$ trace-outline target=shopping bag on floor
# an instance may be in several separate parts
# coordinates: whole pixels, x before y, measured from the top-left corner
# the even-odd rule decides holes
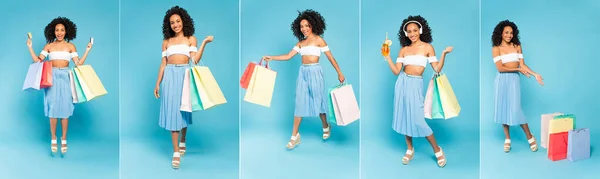
[[[40,88],[48,88],[52,86],[52,63],[49,61],[44,61],[43,63],[42,74],[40,84]]]
[[[445,74],[440,74],[436,79],[437,84],[438,86],[439,96],[441,103],[441,105],[443,109],[444,119],[448,119],[453,118],[458,116],[461,110],[461,108],[450,84]]]
[[[556,161],[565,159],[567,155],[567,149],[569,141],[568,140],[568,132],[559,132],[561,133],[556,133],[550,134],[549,141],[548,153],[548,158],[553,161]]]
[[[554,112],[556,113],[542,114],[541,117],[541,135],[540,133],[541,139],[541,147],[546,148],[547,150],[548,146],[549,128],[549,124],[550,120],[553,120],[555,116],[558,116],[563,114],[559,112]]]
[[[590,143],[590,133],[589,128],[584,128],[580,129],[570,130],[568,133],[567,159],[572,162],[573,162],[590,158],[590,152],[591,148]]]
[[[276,80],[277,72],[270,69],[267,62],[264,67],[260,64],[255,66],[253,73],[244,97],[244,101],[255,104],[267,107],[270,107],[274,90]]]
[[[22,89],[23,90],[25,91],[40,90],[41,78],[42,76],[43,62],[35,62],[31,64],[30,63]]]
[[[353,90],[352,85],[342,84],[342,85],[332,88],[329,93],[329,100],[330,122],[334,122],[340,126],[345,126],[359,119],[360,117],[360,112],[359,108],[354,91]]]

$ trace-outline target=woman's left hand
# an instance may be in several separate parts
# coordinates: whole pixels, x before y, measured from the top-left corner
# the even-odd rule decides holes
[[[533,75],[541,86],[544,86],[543,77],[542,76],[538,74],[535,74]]]
[[[453,48],[452,46],[448,46],[448,48],[447,46],[443,52],[444,53],[448,53],[452,52]]]
[[[203,40],[205,43],[209,43],[213,41],[214,37],[215,36],[208,36]]]
[[[340,83],[343,83],[345,80],[345,78],[343,74],[338,74],[338,81],[339,79]]]

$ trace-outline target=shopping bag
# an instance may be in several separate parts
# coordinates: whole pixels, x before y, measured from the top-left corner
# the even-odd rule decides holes
[[[568,133],[567,159],[572,162],[573,162],[590,158],[590,148],[591,150],[590,141],[590,133],[589,128],[584,128],[580,129],[570,130]]]
[[[82,103],[87,101],[87,100],[84,94],[83,89],[83,88],[77,74],[76,69],[74,69],[74,68],[70,70],[73,75],[73,80],[75,88],[75,90],[77,98],[77,102],[74,103]]]
[[[183,86],[182,90],[180,110],[183,111],[188,112],[192,112],[192,106],[191,102],[192,100],[190,96],[191,93],[190,88],[190,69],[186,69],[185,71],[184,78]]]
[[[276,80],[277,72],[270,69],[267,62],[264,67],[261,65],[256,65],[244,97],[244,101],[266,107],[270,107],[274,90]]]
[[[435,75],[429,82],[426,93],[425,97],[424,106],[424,117],[428,119],[432,119],[432,110],[433,94]]]
[[[195,69],[194,71],[193,65],[189,70],[189,75],[190,85],[189,83],[190,90],[191,108],[192,112],[198,111],[200,110],[204,110],[204,108],[202,105],[201,101],[200,96],[196,82],[196,76],[199,76]]]
[[[73,98],[72,102],[74,103],[78,103],[77,93],[76,88],[75,81],[74,77],[73,72],[72,70],[69,70],[70,87],[71,90],[72,100]]]
[[[247,89],[248,86],[250,82],[251,77],[257,63],[255,62],[250,62],[247,66],[240,80],[240,84],[243,89]],[[261,61],[260,63],[262,63],[262,58]]]
[[[330,91],[330,106],[333,107],[333,116],[335,116],[336,124],[340,126],[345,126],[359,119],[360,117],[360,112],[356,97],[352,87],[352,85],[347,84],[343,84],[337,88]],[[330,107],[330,112],[332,111]]]
[[[556,113],[542,114],[541,117],[541,135],[540,133],[541,139],[541,145],[542,147],[547,149],[548,147],[549,128],[549,124],[550,120],[553,120],[555,116],[558,116],[563,114],[559,112],[554,112]]]
[[[104,95],[108,93],[107,92],[103,85],[101,81],[94,70],[91,65],[81,65],[76,67],[76,71],[78,71],[81,77],[80,79],[79,77],[80,83],[84,83],[87,88],[87,94],[84,86],[84,92],[88,101]]]
[[[440,74],[436,79],[436,81],[438,85],[439,97],[440,97],[441,105],[443,109],[444,119],[448,119],[453,118],[458,116],[461,110],[461,108],[450,84],[445,74]]]
[[[22,89],[22,90],[27,91],[40,90],[40,88],[42,73],[43,63],[41,62],[35,62],[31,64],[30,63],[24,82]]]
[[[433,85],[432,106],[432,114],[431,118],[434,119],[443,119],[445,118],[444,113],[442,106],[442,104],[440,100],[440,96],[438,88],[438,83],[434,81]]]
[[[81,87],[81,89],[82,93],[86,100],[84,101],[86,102],[92,100],[94,97],[93,93],[92,93],[87,84],[81,73],[81,72],[76,66],[73,71],[76,77],[79,82],[79,84]]]
[[[572,121],[572,128],[575,129],[576,127],[576,116],[573,114],[564,114],[560,115],[556,116],[555,115],[554,120],[561,119],[571,119]]]
[[[227,103],[227,101],[225,97],[216,80],[212,74],[209,68],[209,67],[203,65],[201,66],[196,66],[194,67],[196,71],[197,71],[200,78],[200,81],[202,86],[206,92],[206,98],[201,98],[201,101],[204,103],[205,100],[208,100],[211,105],[212,103],[212,106],[208,107],[205,106],[206,109]]]
[[[41,79],[40,84],[40,88],[48,88],[52,86],[52,63],[49,61],[44,61],[43,64]]]
[[[553,161],[556,161],[565,159],[567,155],[567,147],[569,142],[568,139],[568,132],[559,132],[561,133],[556,133],[550,134],[549,141],[548,153],[548,158]]]

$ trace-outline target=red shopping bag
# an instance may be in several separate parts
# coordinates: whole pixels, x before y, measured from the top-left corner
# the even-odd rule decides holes
[[[548,151],[548,158],[553,161],[556,161],[566,159],[567,155],[568,143],[568,132],[560,132],[562,133],[558,133],[550,134],[549,138]]]
[[[50,61],[44,61],[43,64],[42,71],[42,75],[40,84],[40,88],[47,88],[52,86],[52,65]]]
[[[257,64],[258,63],[254,62],[250,62],[244,72],[241,78],[240,82],[241,86],[243,89],[247,89],[248,86],[253,73],[255,68]],[[263,60],[261,58],[261,60],[258,64],[261,65]],[[268,63],[265,65],[267,65],[266,68],[268,68]]]

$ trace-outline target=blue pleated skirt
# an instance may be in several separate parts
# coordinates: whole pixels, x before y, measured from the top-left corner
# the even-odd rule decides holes
[[[68,118],[73,115],[74,107],[72,93],[70,86],[71,85],[70,80],[69,71],[70,71],[68,67],[62,68],[52,67],[52,86],[44,89],[44,112],[46,117],[53,118]]]
[[[313,64],[303,64],[300,68],[297,79],[296,83],[295,102],[295,111],[294,115],[297,117],[316,117],[320,114],[326,114],[328,110],[327,101],[327,97],[324,85],[323,71],[321,67],[318,63]]]
[[[423,80],[421,76],[416,76],[408,75],[402,72],[399,75],[395,85],[394,104],[394,116],[392,128],[398,133],[412,137],[425,137],[430,135],[433,133],[431,129],[425,121],[424,112]]]
[[[167,130],[172,131],[179,131],[187,126],[192,124],[192,114],[189,112],[180,111],[183,85],[185,74],[185,69],[190,69],[190,65],[186,64],[177,65],[173,64],[167,64],[164,70],[163,78],[161,84],[161,100],[159,120],[159,126]]]
[[[526,119],[521,107],[520,84],[519,73],[498,73],[495,80],[495,103],[494,118],[494,122],[501,124],[511,125],[518,125],[527,123]]]

